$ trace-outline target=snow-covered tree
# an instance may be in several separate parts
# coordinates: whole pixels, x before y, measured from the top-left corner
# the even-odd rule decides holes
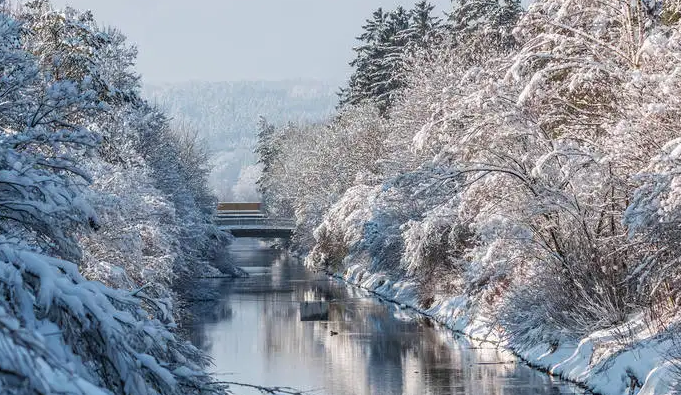
[[[646,328],[653,333],[678,332],[680,213],[678,209],[681,101],[679,14],[678,2],[640,1],[537,0],[524,12],[516,1],[457,1],[449,22],[450,34],[429,45],[400,52],[400,83],[389,104],[376,110],[366,97],[359,106],[345,105],[339,117],[325,126],[295,126],[271,132],[277,157],[263,173],[272,201],[286,201],[298,218],[297,236],[308,265],[340,272],[352,268],[356,280],[357,266],[399,280],[415,281],[423,308],[455,295],[468,302],[465,309],[490,319],[514,346],[527,350],[540,344],[555,347],[587,338],[600,351],[603,333],[617,333],[635,316],[651,316],[662,324]],[[381,39],[375,33],[388,25],[389,13],[379,12],[367,25],[367,39]],[[370,46],[364,46],[361,61],[370,64]],[[628,345],[636,339],[619,334]],[[352,76],[369,82],[368,74]]]
[[[253,202],[260,202],[261,197],[257,190],[257,182],[263,172],[259,165],[253,165],[242,168],[237,184],[233,188],[233,195],[236,201]]]
[[[633,269],[632,274],[636,278],[639,292],[648,297],[652,303],[661,303],[669,308],[679,305],[680,280],[677,274],[679,267],[679,253],[681,237],[679,224],[681,223],[679,195],[680,179],[679,138],[671,141],[662,148],[661,153],[652,159],[650,165],[643,169],[639,177],[643,184],[634,193],[632,201],[625,214],[625,221],[629,228],[630,235],[634,240],[639,241],[636,245],[647,252],[646,257]]]
[[[340,98],[340,105],[356,105],[366,101],[377,105],[383,115],[397,97],[400,89],[404,87],[403,77],[405,72],[404,56],[415,47],[423,47],[435,42],[441,25],[440,19],[432,16],[433,6],[423,1],[416,4],[412,11],[399,6],[395,11],[386,12],[381,8],[377,9],[363,27],[364,31],[358,38],[362,44],[354,49],[356,57],[350,64],[354,69],[347,87],[341,89]]]
[[[510,31],[514,26],[522,12],[521,2],[517,0],[452,0],[453,6],[452,12],[449,15],[450,28],[455,36],[464,40],[468,37],[481,33],[494,34],[499,38],[505,37],[510,38]]]
[[[54,11],[46,1],[30,1],[14,18],[4,9],[0,16],[0,167],[0,317],[0,393],[98,393],[149,394],[218,392],[202,369],[208,361],[201,352],[172,333],[175,326],[169,287],[187,265],[185,249],[203,250],[190,258],[202,258],[218,249],[219,236],[210,223],[204,178],[196,177],[203,164],[186,139],[169,132],[166,121],[138,97],[138,78],[132,69],[135,51],[116,30],[100,31],[91,14],[72,10]],[[166,136],[174,163],[154,162],[144,141],[149,136]],[[194,232],[186,247],[180,248],[180,224],[194,224],[187,232]],[[185,185],[179,196],[170,185]]]

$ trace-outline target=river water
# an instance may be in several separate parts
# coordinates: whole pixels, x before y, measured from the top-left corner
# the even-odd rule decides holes
[[[314,394],[349,395],[503,394],[510,395],[539,394],[584,394],[583,390],[525,366],[517,361],[512,355],[489,344],[472,342],[440,327],[410,311],[379,300],[363,291],[306,270],[297,260],[278,251],[262,247],[256,240],[240,239],[231,248],[237,263],[251,274],[247,279],[214,279],[198,280],[193,286],[211,296],[194,301],[191,308],[196,318],[189,326],[191,341],[214,358],[213,373],[221,380],[272,386],[288,386]],[[260,394],[254,390],[232,386],[235,394]]]

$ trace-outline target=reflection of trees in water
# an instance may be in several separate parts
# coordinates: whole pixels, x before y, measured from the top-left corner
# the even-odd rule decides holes
[[[231,306],[231,301],[228,294],[221,299],[196,302],[192,305],[191,310],[196,317],[201,317],[200,324],[206,325],[207,324],[215,324],[217,323],[231,320],[233,315],[233,310]]]
[[[213,348],[213,344],[210,339],[206,330],[204,324],[196,324],[196,326],[189,329],[186,338],[195,346],[203,351],[208,352]]]
[[[419,362],[420,366],[419,373],[427,380],[430,394],[449,394],[453,392],[453,389],[462,384],[465,380],[467,367],[470,363],[468,354],[456,352],[456,350],[452,350],[451,342],[448,342],[443,338],[441,330],[436,328],[428,321],[430,325],[422,325],[422,330],[419,347],[420,355]]]
[[[303,357],[316,354],[312,334],[313,326],[303,324],[299,319],[299,302],[304,300],[304,294],[321,295],[324,291],[323,287],[313,281],[315,276],[305,270],[298,260],[284,254],[280,254],[272,265],[272,273],[270,287],[274,290],[286,290],[286,292],[275,292],[267,296],[266,302],[262,304],[262,317],[264,328],[264,337],[263,342],[268,358],[273,359],[283,353],[297,357]],[[310,280],[310,283],[300,281]]]
[[[405,377],[416,375],[415,379],[422,383],[424,374],[435,387],[451,388],[451,351],[433,335],[424,339],[421,324],[415,320],[407,321],[396,320],[393,315],[394,307],[377,303],[370,299],[360,299],[364,294],[349,294],[347,289],[334,282],[317,281],[310,283],[300,283],[293,294],[274,293],[268,298],[268,302],[262,305],[265,330],[263,342],[271,360],[287,355],[291,358],[308,358],[312,355],[318,355],[326,362],[326,381],[334,383],[327,385],[340,393],[369,394],[378,392],[396,394],[405,393]],[[311,299],[330,301],[329,310],[330,322],[301,322],[299,315],[299,301]],[[282,278],[290,277],[282,265],[278,274]],[[339,332],[339,336],[329,336],[332,329]],[[412,367],[420,370],[420,374],[412,373]]]
[[[318,336],[318,341],[325,346],[327,359],[335,375],[348,375],[340,380],[354,387],[347,393],[369,394],[378,392],[399,394],[403,393],[403,378],[405,374],[405,352],[418,344],[416,323],[395,320],[386,307],[369,300],[352,300],[339,309],[339,313],[346,321],[336,327],[340,333],[338,337]]]
[[[265,327],[263,343],[269,359],[273,359],[283,353],[296,356],[306,356],[315,354],[310,325],[302,325],[298,318],[298,307],[296,302],[289,296],[287,303],[279,302],[270,304],[266,302],[264,311],[265,315]]]
[[[388,390],[387,393],[399,394],[403,393],[403,377],[405,373],[403,365],[405,352],[414,346],[413,337],[402,336],[386,333],[386,335],[378,337],[376,342],[372,340],[367,365],[368,380],[372,388],[379,388],[383,386]]]
[[[184,310],[186,312],[182,316],[179,323],[180,329],[180,333],[197,347],[205,351],[210,350],[213,345],[207,333],[206,326],[231,320],[233,315],[229,292],[224,292],[225,284],[233,280],[207,280],[198,280],[186,285],[185,295],[185,299],[189,301]]]
[[[272,259],[271,272],[248,279],[218,283],[217,288],[223,299],[218,302],[194,303],[190,310],[200,318],[191,332],[191,341],[206,350],[212,347],[207,336],[206,326],[232,319],[231,302],[257,311],[257,341],[267,363],[266,371],[280,368],[281,364],[289,362],[307,369],[313,374],[322,375],[323,385],[328,393],[367,394],[478,394],[519,395],[529,393],[544,394],[551,391],[550,378],[513,364],[489,364],[509,358],[495,349],[471,350],[477,346],[464,339],[453,339],[449,332],[435,327],[428,320],[412,316],[390,304],[382,304],[367,298],[367,293],[307,272],[296,259],[279,255],[273,259],[269,251],[263,259]],[[300,322],[299,303],[305,301],[328,301],[330,322]],[[256,256],[251,263],[252,267],[268,266]],[[339,333],[334,336],[330,335],[331,330]]]
[[[398,320],[394,318],[395,306],[388,304],[369,309],[365,308],[357,310],[358,314],[357,321],[367,323],[365,330],[374,334],[369,345],[369,356],[367,370],[370,383],[373,389],[388,385],[388,393],[419,393],[424,390],[423,377],[424,370],[429,376],[428,381],[432,383],[431,378],[441,378],[433,367],[448,365],[449,359],[449,354],[436,352],[440,347],[433,347],[431,340],[423,338],[422,325],[416,320]],[[436,387],[448,386],[449,382],[436,382]],[[422,367],[429,367],[428,371]]]
[[[225,297],[225,299],[214,301],[202,301],[193,303],[189,309],[191,313],[194,317],[199,317],[193,319],[191,324],[186,327],[188,334],[188,340],[192,342],[195,346],[205,351],[210,350],[213,345],[208,335],[206,326],[232,320],[233,312],[229,298]]]
[[[474,394],[523,395],[528,393],[545,394],[564,394],[558,385],[552,388],[553,381],[550,376],[539,374],[531,369],[515,362],[516,358],[507,352],[487,343],[471,341],[461,336],[452,336],[445,330],[422,326],[423,330],[420,348],[422,352],[420,362],[424,378],[428,383],[428,390],[421,393],[434,394]]]

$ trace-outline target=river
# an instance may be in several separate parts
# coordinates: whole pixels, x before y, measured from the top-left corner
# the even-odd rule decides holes
[[[190,309],[196,317],[189,327],[191,341],[215,359],[211,371],[221,380],[272,386],[288,386],[320,395],[356,395],[497,394],[513,395],[536,394],[584,394],[583,390],[534,370],[518,362],[514,356],[489,344],[471,341],[433,324],[430,320],[410,311],[371,296],[366,292],[305,269],[299,261],[276,250],[263,247],[256,240],[240,239],[231,247],[237,264],[249,272],[250,277],[243,279],[200,279],[193,285],[211,296],[193,302]],[[231,387],[236,394],[260,394],[247,388]]]

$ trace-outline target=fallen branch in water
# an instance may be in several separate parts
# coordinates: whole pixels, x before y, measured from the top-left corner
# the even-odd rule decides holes
[[[318,389],[303,391],[294,388],[288,387],[267,387],[251,384],[236,382],[232,382],[221,381],[217,382],[213,382],[210,384],[221,385],[232,385],[251,388],[258,390],[263,394],[280,395],[302,395],[316,391],[318,391]]]

